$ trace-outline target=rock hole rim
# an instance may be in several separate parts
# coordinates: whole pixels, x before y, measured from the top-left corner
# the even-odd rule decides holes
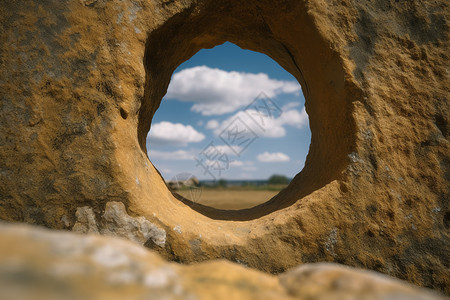
[[[210,218],[220,220],[252,220],[290,206],[306,196],[335,180],[341,180],[349,162],[348,156],[356,147],[356,124],[352,114],[353,108],[352,103],[355,97],[361,96],[361,92],[346,74],[340,57],[324,40],[316,26],[300,5],[291,9],[292,13],[281,10],[274,4],[271,10],[270,6],[259,7],[257,1],[251,1],[244,6],[235,1],[225,2],[206,2],[202,4],[211,7],[198,10],[190,9],[175,15],[148,36],[144,61],[146,73],[144,94],[138,116],[138,141],[142,151],[147,155],[146,137],[150,129],[151,121],[166,92],[172,75],[176,68],[202,49],[210,49],[227,41],[245,49],[266,54],[295,77],[301,85],[305,98],[305,106],[309,116],[311,135],[311,142],[304,168],[296,175],[287,188],[270,200],[253,208],[235,211],[226,211],[203,206],[184,199],[182,201],[196,211]]]

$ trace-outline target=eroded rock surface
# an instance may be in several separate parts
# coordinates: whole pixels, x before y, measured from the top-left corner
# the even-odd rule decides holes
[[[166,232],[162,229],[151,223],[142,216],[135,218],[132,217],[127,214],[124,204],[120,202],[108,202],[105,207],[105,211],[99,223],[96,222],[93,210],[89,207],[82,207],[78,208],[76,214],[77,220],[71,231],[79,233],[100,233],[105,235],[122,237],[136,242],[141,245],[143,245],[150,240],[156,245],[164,248],[166,240]]]
[[[282,286],[292,295],[301,299],[321,299],[325,300],[358,299],[407,299],[416,300],[437,297],[439,297],[423,290],[422,292],[407,285],[398,280],[388,277],[372,271],[366,271],[349,268],[341,265],[329,263],[319,263],[315,264],[305,264],[286,273],[279,276]]]
[[[128,230],[139,232],[147,221],[167,232],[164,247],[149,245],[167,258],[187,263],[223,258],[272,273],[279,273],[304,262],[331,261],[375,270],[449,293],[449,156],[449,31],[450,9],[447,0],[428,1],[358,0],[332,1],[310,0],[263,1],[209,0],[190,1],[104,0],[90,1],[25,0],[0,2],[0,219],[44,225],[51,228],[99,232],[117,211],[106,214],[107,203],[120,202],[126,206],[125,228],[108,230],[122,236],[128,236]],[[146,155],[145,136],[175,68],[201,49],[226,42],[269,55],[299,80],[305,95],[312,136],[310,151],[304,168],[284,191],[267,203],[244,211],[230,212],[182,203],[173,197]],[[143,242],[147,236],[131,233],[130,238]]]
[[[275,277],[224,261],[216,261],[190,266],[184,266],[166,262],[155,253],[128,241],[116,238],[93,235],[79,235],[72,233],[46,230],[22,225],[9,225],[1,222],[0,227],[0,275],[0,299],[244,299],[357,299],[364,300],[381,299],[414,300],[424,299],[436,300],[444,298],[425,290],[410,286],[403,282],[374,273],[365,272],[336,265],[323,264],[318,266],[306,265],[282,275],[280,280]]]

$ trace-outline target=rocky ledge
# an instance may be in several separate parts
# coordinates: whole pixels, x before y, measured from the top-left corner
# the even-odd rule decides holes
[[[445,298],[428,290],[412,286],[405,282],[371,271],[363,271],[331,263],[305,264],[278,276],[269,275],[237,264],[221,260],[187,266],[164,261],[157,253],[129,241],[115,237],[108,237],[95,234],[83,235],[61,231],[52,231],[26,225],[16,225],[0,223],[0,299],[328,299],[394,299],[398,300],[441,299]]]

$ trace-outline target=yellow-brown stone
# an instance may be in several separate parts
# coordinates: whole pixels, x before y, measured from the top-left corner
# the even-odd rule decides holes
[[[78,221],[77,210],[89,211],[99,233],[105,230],[105,211],[108,203],[123,202],[128,216],[147,222],[166,232],[165,247],[159,247],[150,237],[146,244],[167,258],[186,263],[223,258],[272,273],[279,273],[302,263],[329,261],[376,270],[421,285],[449,292],[449,139],[449,5],[447,1],[355,1],[288,0],[282,1],[189,0],[159,1],[135,0],[126,1],[86,0],[11,0],[0,3],[0,219],[38,224],[57,229],[72,229]],[[222,211],[175,200],[146,154],[145,137],[175,68],[201,49],[215,46],[229,40],[241,47],[267,54],[297,78],[303,87],[312,135],[311,145],[304,169],[296,176],[288,188],[268,202],[255,208],[236,212]]]
[[[8,225],[0,222],[0,299],[165,299],[317,299],[331,300],[344,299],[373,300],[389,299],[408,300],[443,300],[443,297],[430,291],[411,286],[404,282],[375,273],[353,269],[331,264],[306,265],[281,275],[280,278],[225,261],[213,261],[190,266],[185,266],[166,262],[154,252],[125,240],[95,235],[79,235],[67,232],[46,230],[23,225]]]

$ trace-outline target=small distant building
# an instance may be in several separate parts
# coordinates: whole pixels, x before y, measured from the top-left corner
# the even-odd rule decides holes
[[[185,187],[198,187],[200,183],[200,182],[197,177],[193,176],[191,176],[186,179],[182,180],[180,180],[177,178],[176,177],[169,181],[166,181],[167,186],[172,190],[178,190]]]

